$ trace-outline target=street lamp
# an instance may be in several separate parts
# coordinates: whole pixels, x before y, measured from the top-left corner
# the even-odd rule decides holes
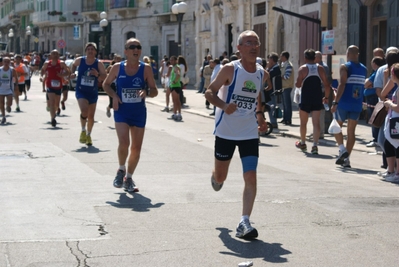
[[[28,48],[26,49],[28,54],[30,51],[30,40],[31,32],[31,28],[32,27],[28,26],[26,28],[26,35],[28,38],[28,42],[27,47]]]
[[[181,55],[181,23],[183,19],[184,14],[187,12],[188,7],[186,3],[180,0],[178,0],[177,3],[176,3],[171,7],[172,13],[176,15],[179,24],[178,29],[178,56]]]
[[[103,29],[103,33],[102,50],[102,57],[104,60],[105,56],[105,44],[106,40],[105,35],[105,31],[108,24],[108,20],[106,19],[107,17],[107,13],[104,11],[100,13],[100,16],[101,20],[99,26]]]
[[[10,41],[10,45],[9,52],[13,52],[10,50],[13,49],[13,40],[14,34],[13,29],[9,29],[8,38],[9,36]]]

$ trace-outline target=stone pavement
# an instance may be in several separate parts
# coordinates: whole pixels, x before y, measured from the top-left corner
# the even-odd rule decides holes
[[[205,98],[203,94],[199,94],[195,88],[188,88],[183,91],[186,98],[186,106],[182,111],[182,115],[187,112],[209,118],[209,119],[213,120],[214,116],[208,116],[214,109],[206,109],[205,102]],[[354,151],[358,151],[370,153],[375,153],[381,151],[379,148],[372,147],[370,148],[365,145],[372,140],[371,133],[371,128],[365,120],[360,120],[356,128],[356,142],[354,147]],[[300,126],[299,118],[298,105],[293,102],[293,112],[292,125],[287,126],[280,123],[278,125],[278,129],[274,129],[272,134],[291,137],[296,139],[300,139],[299,130],[299,124]],[[152,99],[147,99],[147,102],[160,106],[161,110],[165,105],[165,94],[162,88],[159,88],[159,93],[157,97]],[[333,135],[326,133],[324,135],[324,139],[320,139],[319,143],[325,145],[336,146],[336,142]],[[307,126],[307,140],[311,142],[313,128],[312,127],[311,119],[310,117]],[[346,135],[346,124],[344,124],[343,131],[345,137]],[[269,119],[268,114],[265,113],[267,121]],[[282,119],[278,119],[279,122]]]

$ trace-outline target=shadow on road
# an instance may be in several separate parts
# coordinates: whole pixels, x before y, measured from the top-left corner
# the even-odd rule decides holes
[[[81,148],[74,150],[72,150],[72,152],[76,152],[80,153],[85,152],[85,153],[94,154],[102,152],[108,152],[111,150],[101,150],[98,148],[94,146],[82,146]]]
[[[263,260],[267,262],[278,263],[284,263],[289,261],[281,256],[291,254],[291,252],[283,248],[282,249],[282,244],[276,243],[270,244],[258,239],[252,240],[253,241],[240,240],[231,237],[229,233],[233,231],[226,228],[215,228],[220,231],[219,237],[223,242],[226,248],[232,252],[219,252],[222,254],[230,255],[242,258],[248,259],[263,258]]]
[[[137,193],[131,194],[128,194],[132,196],[134,197],[130,198],[127,193],[118,193],[119,195],[119,199],[115,202],[107,201],[106,203],[117,208],[132,209],[132,211],[141,212],[147,212],[151,210],[149,209],[155,208],[159,208],[165,204],[166,203],[161,203],[153,204],[151,203],[151,199]]]
[[[374,170],[365,169],[355,168],[346,168],[341,166],[337,166],[337,170],[338,170],[344,173],[362,174],[378,175],[377,174],[378,172]]]
[[[329,159],[333,159],[334,157],[334,156],[323,154],[313,154],[308,152],[304,152],[306,153],[302,153],[307,157],[312,158]],[[299,149],[298,152],[300,152]]]

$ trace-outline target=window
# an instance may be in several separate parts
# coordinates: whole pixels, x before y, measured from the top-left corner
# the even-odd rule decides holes
[[[163,11],[164,13],[168,13],[171,12],[171,6],[176,3],[176,0],[163,0]]]
[[[311,4],[316,3],[319,1],[317,0],[303,0],[303,5],[307,5]]]
[[[261,2],[263,3],[255,4],[255,16],[259,16],[266,15],[266,2]]]
[[[387,15],[387,9],[383,7],[387,7],[387,0],[379,0],[375,2],[372,8],[372,17],[376,18],[379,17],[383,17]]]
[[[127,32],[126,36],[126,40],[130,39],[131,38],[136,38],[136,33],[131,31],[132,32]]]

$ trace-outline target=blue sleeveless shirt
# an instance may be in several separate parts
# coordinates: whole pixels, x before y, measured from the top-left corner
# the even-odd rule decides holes
[[[86,56],[82,56],[80,64],[78,70],[78,76],[77,81],[76,90],[89,91],[97,91],[98,89],[98,78],[94,76],[89,74],[91,69],[95,69],[99,72],[98,65],[98,59],[95,59],[94,63],[90,65],[89,66],[86,62]]]
[[[347,80],[344,91],[338,103],[338,107],[344,110],[352,112],[361,112],[362,110],[363,101],[364,83],[366,78],[367,72],[367,68],[363,64],[350,61],[345,64],[348,74]]]
[[[137,112],[143,111],[145,114],[146,110],[145,100],[140,97],[140,90],[145,89],[145,85],[144,74],[145,63],[140,61],[140,65],[138,71],[132,76],[127,76],[125,69],[125,61],[121,61],[119,71],[116,81],[117,89],[117,94],[122,102],[119,106],[117,113],[122,113],[126,116],[132,115],[137,116]]]

